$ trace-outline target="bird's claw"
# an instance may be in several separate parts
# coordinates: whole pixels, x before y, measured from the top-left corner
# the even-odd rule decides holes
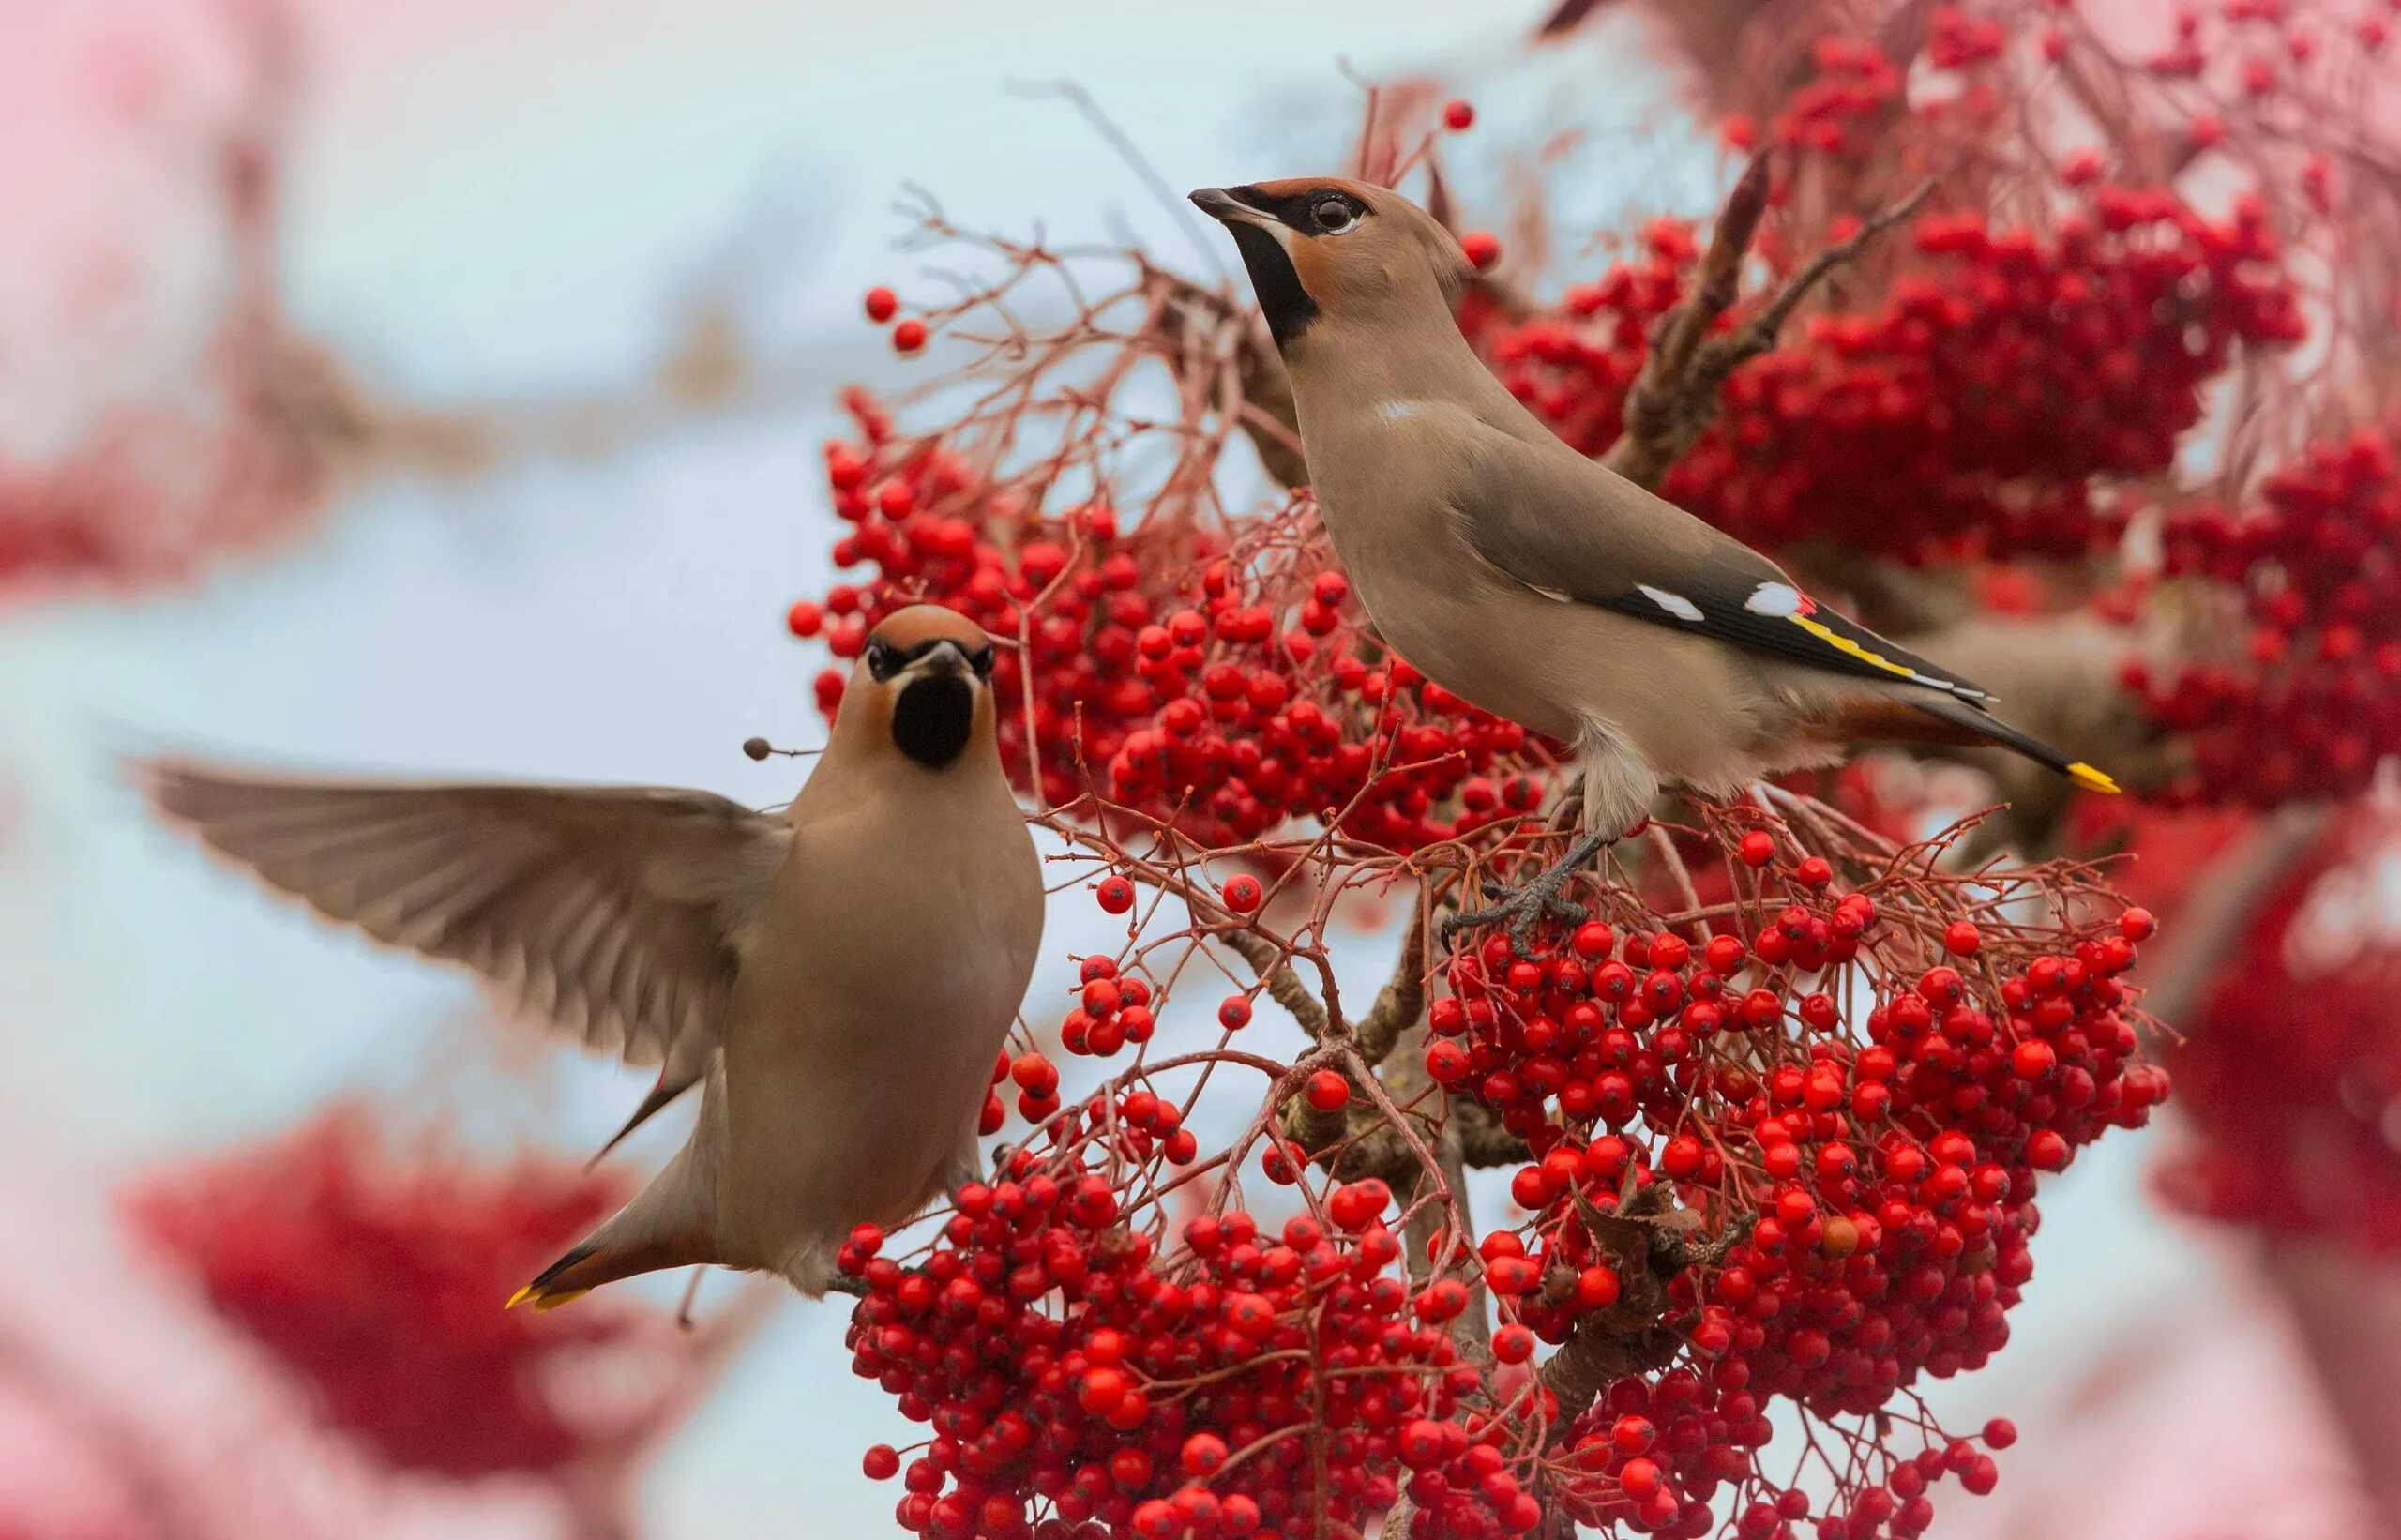
[[[1446,949],[1460,930],[1504,921],[1514,952],[1522,959],[1533,957],[1533,931],[1541,923],[1551,919],[1571,929],[1583,924],[1591,915],[1588,907],[1564,897],[1562,891],[1574,875],[1608,840],[1601,836],[1588,835],[1579,839],[1561,860],[1521,884],[1495,885],[1487,890],[1499,901],[1486,907],[1456,913],[1444,920],[1441,937]]]
[[[1559,895],[1556,884],[1546,884],[1549,872],[1523,883],[1491,889],[1500,901],[1483,908],[1457,913],[1444,920],[1442,941],[1447,947],[1458,931],[1506,920],[1513,949],[1520,959],[1533,956],[1532,931],[1544,920],[1555,920],[1571,929],[1581,925],[1590,915],[1586,906]]]

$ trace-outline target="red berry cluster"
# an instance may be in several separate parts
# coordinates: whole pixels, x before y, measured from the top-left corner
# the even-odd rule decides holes
[[[1870,1414],[1923,1374],[1944,1377],[1979,1366],[2007,1339],[2006,1315],[2031,1274],[2035,1183],[2111,1125],[2139,1126],[2167,1091],[2166,1074],[2139,1061],[2122,978],[2153,923],[2145,912],[2035,939],[1923,910],[1904,891],[1897,921],[1869,891],[1837,892],[1829,864],[1815,856],[1779,866],[1774,839],[1757,828],[1729,841],[1763,885],[1744,924],[1696,943],[1667,929],[1620,935],[1596,919],[1521,958],[1498,935],[1449,962],[1450,993],[1429,1007],[1431,1077],[1496,1108],[1536,1156],[1514,1175],[1513,1196],[1535,1215],[1528,1230],[1486,1237],[1486,1281],[1526,1338],[1560,1343],[1588,1316],[1623,1336],[1683,1321],[1689,1344],[1714,1364],[1654,1382],[1627,1379],[1575,1434],[1578,1477],[1562,1479],[1598,1517],[1635,1517],[1659,1533],[1707,1533],[1706,1505],[1720,1485],[1770,1486],[1751,1454],[1767,1438],[1766,1406],[1784,1397],[1822,1417]],[[1638,1301],[1626,1286],[1654,1258],[1610,1231],[1606,1218],[1622,1211],[1683,1214],[1724,1246]],[[1895,1471],[1886,1501],[1855,1490],[1838,1533],[1917,1533],[1924,1481],[1952,1471],[1973,1491],[1989,1486],[1990,1462],[1969,1449],[1913,1474]],[[1617,1429],[1632,1414],[1676,1432],[1626,1442]],[[1818,989],[1830,967],[1855,980],[1855,997]],[[1929,942],[1958,961],[1925,964]]]
[[[2379,761],[2401,751],[2401,472],[2391,430],[2368,430],[2341,441],[2315,444],[2266,481],[2260,506],[2240,516],[2208,506],[2179,511],[2166,522],[2164,536],[2167,574],[2225,585],[2236,594],[2249,629],[2244,653],[2153,672],[2137,666],[2127,673],[2157,721],[2191,744],[2192,771],[2166,794],[2182,801],[2238,801],[2268,808],[2291,799],[2348,795],[2363,790]]]
[[[1561,1504],[1581,1522],[1674,1537],[1727,1533],[1738,1540],[1792,1540],[1812,1513],[1812,1496],[1800,1486],[1777,1487],[1749,1478],[1752,1452],[1768,1442],[1773,1432],[1761,1397],[1746,1386],[1740,1357],[1728,1357],[1705,1370],[1678,1366],[1652,1380],[1621,1380],[1584,1421],[1562,1462]],[[1935,1517],[1930,1487],[1951,1474],[1972,1495],[1988,1494],[1999,1484],[1997,1463],[1975,1443],[1999,1451],[2016,1442],[2016,1428],[2005,1419],[1992,1419],[1977,1441],[1938,1436],[1913,1456],[1897,1456],[1878,1442],[1856,1441],[1849,1451],[1855,1462],[1841,1479],[1833,1504],[1807,1531],[1821,1540],[1867,1540],[1924,1533]],[[1730,1524],[1719,1519],[1711,1500],[1725,1486],[1738,1494]]]
[[[1324,1204],[1333,1227],[1304,1214],[1267,1232],[1242,1210],[1193,1219],[1170,1253],[1128,1214],[1095,1138],[1065,1141],[1049,1156],[1018,1151],[996,1184],[964,1188],[936,1246],[914,1266],[880,1256],[882,1234],[863,1228],[841,1256],[868,1288],[853,1322],[854,1372],[878,1381],[932,1437],[904,1469],[895,1450],[869,1451],[869,1473],[902,1476],[901,1528],[947,1540],[1104,1535],[1128,1540],[1276,1539],[1322,1502],[1334,1524],[1354,1528],[1393,1502],[1405,1470],[1474,1457],[1457,1402],[1480,1383],[1439,1322],[1465,1305],[1464,1288],[1415,1300],[1396,1268],[1401,1244],[1382,1220],[1391,1194],[1374,1181],[1335,1188]],[[1518,1533],[1533,1525],[1527,1502],[1503,1502]]]
[[[2401,823],[2388,808],[2357,809],[2327,834],[2262,905],[2191,1022],[2178,1057],[2179,1100],[2195,1138],[2161,1171],[2160,1186],[2169,1200],[2195,1213],[2261,1227],[2274,1233],[2317,1236],[2381,1254],[2401,1251],[2401,1163],[2390,1133],[2401,1114],[2401,1021],[2392,1004],[2401,994],[2401,938],[2375,896],[2401,848]]]
[[[873,566],[873,579],[793,606],[789,627],[803,637],[823,634],[837,657],[854,657],[881,616],[907,604],[930,600],[959,609],[1004,640],[1025,632],[1028,649],[1002,651],[993,676],[1004,764],[1023,783],[1029,727],[1038,745],[1042,798],[1065,807],[1094,785],[1106,797],[1168,818],[1206,844],[1242,844],[1292,819],[1334,816],[1345,834],[1399,851],[1447,838],[1540,805],[1542,785],[1518,762],[1528,737],[1521,728],[1472,708],[1373,645],[1349,604],[1349,587],[1323,547],[1250,541],[1240,553],[1191,526],[1163,521],[1123,533],[1106,506],[1085,506],[1058,521],[1035,516],[1007,492],[993,492],[941,449],[897,439],[880,410],[855,394],[849,400],[861,438],[826,448],[835,511],[852,527],[835,547],[838,566]],[[844,676],[829,669],[817,683],[821,709],[838,708]]]
[[[2198,386],[2224,368],[2236,345],[2288,343],[2303,329],[2293,289],[2276,267],[2277,243],[2252,202],[2223,221],[2207,219],[2167,193],[2102,187],[2045,231],[1993,227],[1976,214],[1920,218],[1913,229],[1917,257],[1873,309],[1813,318],[1805,336],[1739,367],[1725,386],[1720,416],[1667,477],[1665,494],[1745,540],[1774,549],[1808,537],[1921,560],[1965,551],[2080,555],[2117,535],[2117,521],[2095,496],[2092,478],[2152,476],[2171,466],[2178,438],[2199,419]],[[1622,433],[1624,404],[1656,319],[1681,300],[1694,246],[1689,230],[1661,222],[1647,231],[1644,254],[1566,292],[1563,305],[1492,334],[1487,351],[1505,382],[1577,448],[1597,455]],[[2175,310],[2176,326],[2159,325],[2163,306]]]
[[[345,1103],[267,1146],[164,1173],[129,1193],[127,1206],[140,1231],[195,1274],[211,1302],[311,1386],[329,1418],[395,1466],[464,1477],[506,1472],[558,1472],[616,1445],[646,1408],[627,1402],[626,1427],[561,1402],[547,1387],[552,1364],[624,1343],[636,1362],[662,1320],[605,1299],[551,1316],[500,1308],[515,1289],[614,1208],[626,1196],[616,1179],[538,1158],[484,1170],[450,1158],[406,1160],[394,1155],[367,1110]]]
[[[1813,50],[1814,76],[1795,88],[1774,124],[1777,143],[1840,159],[1864,154],[1874,145],[1877,129],[1890,117],[1903,92],[1903,75],[1881,47],[1871,41],[1827,36],[1818,40]]]

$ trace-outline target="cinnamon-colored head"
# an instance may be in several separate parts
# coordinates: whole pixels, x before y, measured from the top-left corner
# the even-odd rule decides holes
[[[1367,324],[1409,324],[1438,316],[1447,321],[1450,301],[1472,269],[1456,238],[1427,212],[1391,189],[1336,178],[1300,178],[1197,190],[1189,196],[1195,204],[1228,226],[1243,257],[1278,347],[1288,347],[1323,319]]]
[[[957,611],[936,605],[916,605],[893,612],[872,630],[844,692],[836,732],[864,747],[891,750],[928,769],[944,770],[974,752],[995,755],[995,709],[989,684],[995,655],[993,642],[981,627]]]

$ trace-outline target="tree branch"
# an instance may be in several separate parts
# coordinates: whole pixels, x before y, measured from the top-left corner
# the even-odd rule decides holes
[[[1330,1018],[1324,1004],[1303,984],[1279,948],[1252,930],[1231,929],[1220,933],[1219,938],[1245,959],[1263,983],[1271,998],[1290,1013],[1314,1041],[1325,1032]]]
[[[1306,485],[1308,476],[1298,436],[1297,414],[1290,382],[1277,354],[1259,319],[1226,295],[1144,263],[1143,280],[1157,300],[1157,324],[1171,367],[1190,367],[1175,350],[1178,343],[1220,339],[1231,327],[1231,361],[1241,402],[1234,420],[1252,444],[1267,475],[1287,489]]]
[[[2262,907],[2321,839],[2333,811],[2325,806],[2290,806],[2249,827],[2192,885],[2193,898],[2174,916],[2152,966],[2141,970],[2144,1010],[2171,1029],[2182,1031],[2192,1026],[2213,984],[2241,948],[2243,937]]]
[[[1355,1033],[1359,1054],[1371,1067],[1380,1066],[1391,1055],[1402,1034],[1422,1017],[1426,1007],[1424,984],[1427,964],[1427,937],[1430,927],[1428,886],[1422,881],[1412,909],[1400,956],[1392,975]]]
[[[1768,177],[1764,156],[1752,161],[1720,213],[1699,282],[1684,302],[1664,319],[1648,359],[1628,398],[1625,431],[1602,458],[1603,464],[1644,487],[1654,487],[1715,419],[1722,385],[1734,368],[1774,346],[1783,327],[1801,304],[1835,268],[1852,260],[1868,242],[1915,211],[1934,188],[1931,179],[1862,225],[1850,237],[1820,252],[1790,279],[1755,317],[1727,337],[1710,338],[1709,333],[1735,299],[1740,265],[1767,204]]]
[[[1771,178],[1767,155],[1755,156],[1729,196],[1717,219],[1698,280],[1687,297],[1661,320],[1654,337],[1654,346],[1626,400],[1624,431],[1603,462],[1631,478],[1651,486],[1689,443],[1677,444],[1679,421],[1692,414],[1687,400],[1695,357],[1707,335],[1738,296],[1741,267],[1767,205]]]
[[[2401,1279],[2390,1267],[2336,1245],[2263,1236],[2258,1258],[2258,1272],[2285,1302],[2304,1351],[2357,1465],[2359,1478],[2382,1522],[2401,1533],[2401,1400],[2393,1391],[2401,1381]]]

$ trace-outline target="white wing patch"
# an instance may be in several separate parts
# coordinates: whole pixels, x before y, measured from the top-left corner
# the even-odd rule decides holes
[[[1766,616],[1785,616],[1799,612],[1804,600],[1798,590],[1789,584],[1780,582],[1766,582],[1759,585],[1745,602],[1745,609],[1751,612]]]
[[[1648,585],[1638,585],[1638,591],[1667,612],[1685,622],[1698,624],[1704,620],[1704,614],[1699,607],[1681,596]]]
[[[1378,415],[1387,422],[1400,422],[1417,415],[1421,407],[1417,401],[1410,400],[1391,400],[1380,403],[1375,409]]]

